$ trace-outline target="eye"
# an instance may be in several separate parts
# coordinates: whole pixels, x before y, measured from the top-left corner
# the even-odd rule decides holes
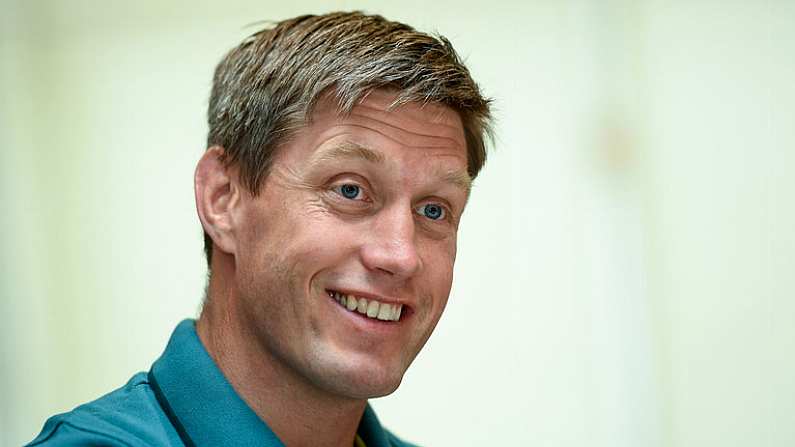
[[[361,188],[357,185],[353,184],[340,184],[332,189],[339,194],[347,199],[354,200],[361,200],[363,195]]]
[[[440,220],[446,217],[445,210],[441,205],[431,203],[423,205],[417,208],[417,211],[422,215],[432,220]]]

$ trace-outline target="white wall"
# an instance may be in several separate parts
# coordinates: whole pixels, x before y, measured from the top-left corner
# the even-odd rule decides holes
[[[792,273],[795,266],[795,135],[795,42],[794,37],[795,5],[791,2],[727,2],[712,1],[674,9],[666,2],[650,2],[645,40],[654,51],[646,55],[649,101],[646,127],[650,243],[653,248],[651,288],[660,330],[658,334],[668,421],[667,439],[670,445],[769,446],[795,445],[795,325],[795,280]]]
[[[638,446],[782,446],[795,444],[794,280],[791,272],[795,250],[795,179],[793,6],[784,2],[557,1],[553,2],[226,2],[208,6],[194,2],[4,1],[0,5],[0,200],[5,211],[0,232],[0,445],[17,445],[34,437],[47,415],[69,409],[121,385],[133,372],[148,369],[179,319],[196,315],[204,282],[201,234],[192,204],[192,171],[205,139],[204,113],[213,66],[225,51],[251,32],[248,23],[334,9],[363,9],[446,35],[453,41],[488,95],[496,99],[498,141],[476,186],[461,232],[455,283],[447,313],[396,394],[373,402],[383,422],[404,437],[429,445]]]

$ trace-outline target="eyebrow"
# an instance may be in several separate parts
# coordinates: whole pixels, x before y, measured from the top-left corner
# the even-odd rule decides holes
[[[322,151],[310,160],[309,165],[319,165],[341,159],[361,159],[379,165],[384,165],[386,162],[385,156],[380,152],[353,142],[345,142]],[[467,171],[450,171],[439,168],[434,172],[437,176],[441,177],[443,182],[451,184],[463,190],[469,195],[473,181]]]
[[[445,183],[449,183],[454,185],[466,191],[468,196],[471,189],[472,184],[472,180],[467,172],[457,171],[449,171],[441,173]]]
[[[329,162],[341,158],[358,158],[376,164],[385,164],[385,157],[379,152],[352,142],[345,142],[323,151],[311,160],[309,164],[321,164],[325,162]]]

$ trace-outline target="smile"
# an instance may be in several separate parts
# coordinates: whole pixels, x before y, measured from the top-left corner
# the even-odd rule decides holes
[[[372,299],[368,300],[365,298],[333,291],[327,291],[328,295],[349,311],[358,313],[369,318],[384,321],[398,321],[401,315],[403,306],[402,304],[393,304],[380,302]]]

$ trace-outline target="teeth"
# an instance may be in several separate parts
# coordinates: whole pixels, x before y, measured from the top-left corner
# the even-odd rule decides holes
[[[381,305],[378,312],[377,317],[380,320],[391,320],[391,316],[393,312],[392,308],[394,307],[390,305]]]
[[[373,319],[377,319],[383,321],[399,321],[402,311],[403,304],[396,304],[382,303],[375,300],[370,300],[352,295],[346,295],[335,291],[328,293],[332,298],[349,311],[354,311]]]
[[[367,316],[371,318],[376,318],[379,312],[379,302],[373,300],[369,302],[367,309]]]

